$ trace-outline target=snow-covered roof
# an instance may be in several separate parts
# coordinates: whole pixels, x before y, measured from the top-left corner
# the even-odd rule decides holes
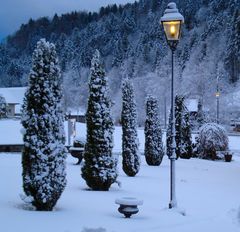
[[[198,110],[198,99],[186,99],[185,102],[185,104],[189,112],[197,112]]]
[[[0,88],[0,95],[2,95],[5,99],[8,104],[22,104],[23,102],[24,95],[26,90],[26,87],[11,87],[9,88]]]
[[[86,111],[85,109],[78,107],[80,108],[69,108],[68,106],[66,113],[68,113],[66,114],[71,113],[71,115],[85,115]]]
[[[8,88],[0,88],[0,95],[1,95],[5,98],[6,102],[6,103],[11,104],[16,104],[15,109],[15,113],[18,114],[20,113],[23,101],[24,95],[26,91],[27,87],[10,87]]]

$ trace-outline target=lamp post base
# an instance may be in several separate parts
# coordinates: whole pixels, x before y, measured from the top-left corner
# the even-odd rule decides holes
[[[171,158],[170,161],[170,201],[169,206],[170,210],[172,208],[176,208],[177,206],[176,194],[175,189],[175,164],[176,158]],[[176,155],[175,153],[175,149],[174,151],[174,155]]]

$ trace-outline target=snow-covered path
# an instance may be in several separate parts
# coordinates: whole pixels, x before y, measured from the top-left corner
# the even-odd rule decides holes
[[[205,231],[232,232],[236,232],[240,231],[240,226],[238,220],[238,209],[240,205],[240,187],[239,183],[240,169],[240,157],[235,157],[233,162],[227,163],[220,161],[211,161],[195,159],[177,161],[177,198],[179,207],[185,209],[187,216],[183,216],[177,212],[167,209],[169,201],[169,160],[165,157],[160,167],[148,167],[143,159],[140,173],[135,177],[127,177],[121,170],[121,160],[119,160],[119,168],[120,172],[119,179],[122,183],[121,189],[115,183],[109,192],[96,192],[87,190],[84,182],[80,175],[80,167],[75,165],[75,159],[68,157],[67,164],[68,184],[54,212],[37,212],[28,210],[21,200],[19,195],[22,191],[21,184],[21,154],[9,154],[1,153],[0,158],[0,181],[1,185],[0,196],[0,225],[1,231],[8,232],[50,232],[54,231],[61,232],[81,232],[83,228],[106,228],[106,232],[157,232],[161,231],[168,232],[201,232]],[[140,212],[130,219],[125,219],[117,211],[117,205],[113,204],[115,199],[123,196],[134,196],[144,200],[143,206],[140,206]]]

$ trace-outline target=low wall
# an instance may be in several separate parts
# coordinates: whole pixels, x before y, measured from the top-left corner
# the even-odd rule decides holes
[[[22,145],[24,144],[0,144],[0,152],[22,152],[24,146]],[[66,147],[69,151],[69,147],[71,146],[66,146]]]
[[[23,144],[11,144],[7,145],[5,143],[4,145],[0,145],[0,152],[21,152],[23,148]]]

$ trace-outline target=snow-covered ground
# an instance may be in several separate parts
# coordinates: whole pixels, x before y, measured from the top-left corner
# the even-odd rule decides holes
[[[119,160],[119,179],[123,185],[119,188],[115,183],[108,192],[103,192],[89,191],[84,181],[80,175],[80,167],[73,164],[77,161],[68,156],[67,165],[67,174],[68,184],[62,196],[58,202],[55,211],[51,212],[38,212],[30,210],[20,199],[19,194],[22,193],[21,170],[21,154],[13,154],[0,153],[0,179],[1,183],[0,198],[0,227],[2,232],[50,232],[54,231],[61,232],[81,232],[85,228],[92,229],[105,228],[107,232],[157,232],[161,231],[168,232],[210,232],[214,231],[221,232],[235,232],[240,231],[239,216],[240,196],[239,173],[240,159],[236,156],[233,162],[229,163],[217,161],[209,161],[197,159],[183,160],[178,160],[176,167],[177,172],[176,181],[178,206],[186,211],[185,216],[176,211],[168,209],[169,197],[169,160],[165,157],[160,167],[148,167],[143,159],[139,174],[135,177],[128,177],[121,171],[121,160]],[[125,219],[117,210],[118,206],[114,203],[115,199],[124,196],[133,196],[138,198],[144,200],[144,204],[139,207],[140,211],[130,219]],[[95,230],[88,231],[94,232]]]
[[[0,120],[0,144],[23,144],[22,136],[21,131],[20,133],[22,127],[20,121],[20,120],[7,119],[5,120]],[[121,151],[121,136],[122,132],[121,127],[115,127],[114,136],[114,149],[117,153]],[[239,136],[229,136],[229,148],[237,153],[240,152],[240,133]],[[76,129],[77,133],[76,137],[85,137],[86,135],[86,125],[82,123],[77,123]],[[138,129],[138,134],[140,145],[140,151],[143,152],[144,150],[144,133],[143,128],[139,128],[141,129]],[[67,135],[67,121],[65,124],[65,129]],[[165,132],[163,135],[163,141],[165,144]],[[68,143],[68,141],[65,142]]]
[[[119,232],[152,232],[156,231],[173,232],[201,232],[205,231],[234,232],[240,231],[239,213],[240,199],[239,201],[240,191],[239,179],[240,173],[240,157],[236,155],[232,163],[227,163],[220,161],[210,161],[197,159],[181,160],[176,161],[176,177],[177,197],[179,208],[185,210],[185,216],[176,211],[168,209],[169,197],[169,160],[165,157],[160,167],[153,167],[147,166],[143,155],[140,173],[135,177],[127,177],[121,169],[121,157],[119,156],[119,180],[122,184],[121,189],[117,184],[113,184],[109,192],[99,192],[89,191],[80,174],[80,167],[75,165],[76,160],[69,156],[67,162],[67,174],[68,184],[62,196],[58,202],[54,212],[37,212],[30,209],[21,200],[19,196],[22,192],[21,167],[21,153],[0,153],[0,181],[1,185],[0,196],[0,231],[7,232],[50,232],[54,231],[63,232],[80,232],[87,228],[91,229],[104,228],[100,232]],[[22,140],[20,132],[21,127],[18,120],[0,120],[0,144],[9,143],[21,144]],[[123,196],[133,196],[145,201],[139,212],[130,219],[126,219],[116,211],[118,206],[114,203],[115,199]],[[121,127],[116,127],[114,136],[115,143],[114,152],[118,154],[121,150]],[[240,144],[240,137],[233,135],[230,139],[230,149],[239,150]],[[77,136],[85,136],[86,131],[85,124],[77,124]],[[139,129],[140,150],[143,151],[144,145],[144,135],[143,130]]]

